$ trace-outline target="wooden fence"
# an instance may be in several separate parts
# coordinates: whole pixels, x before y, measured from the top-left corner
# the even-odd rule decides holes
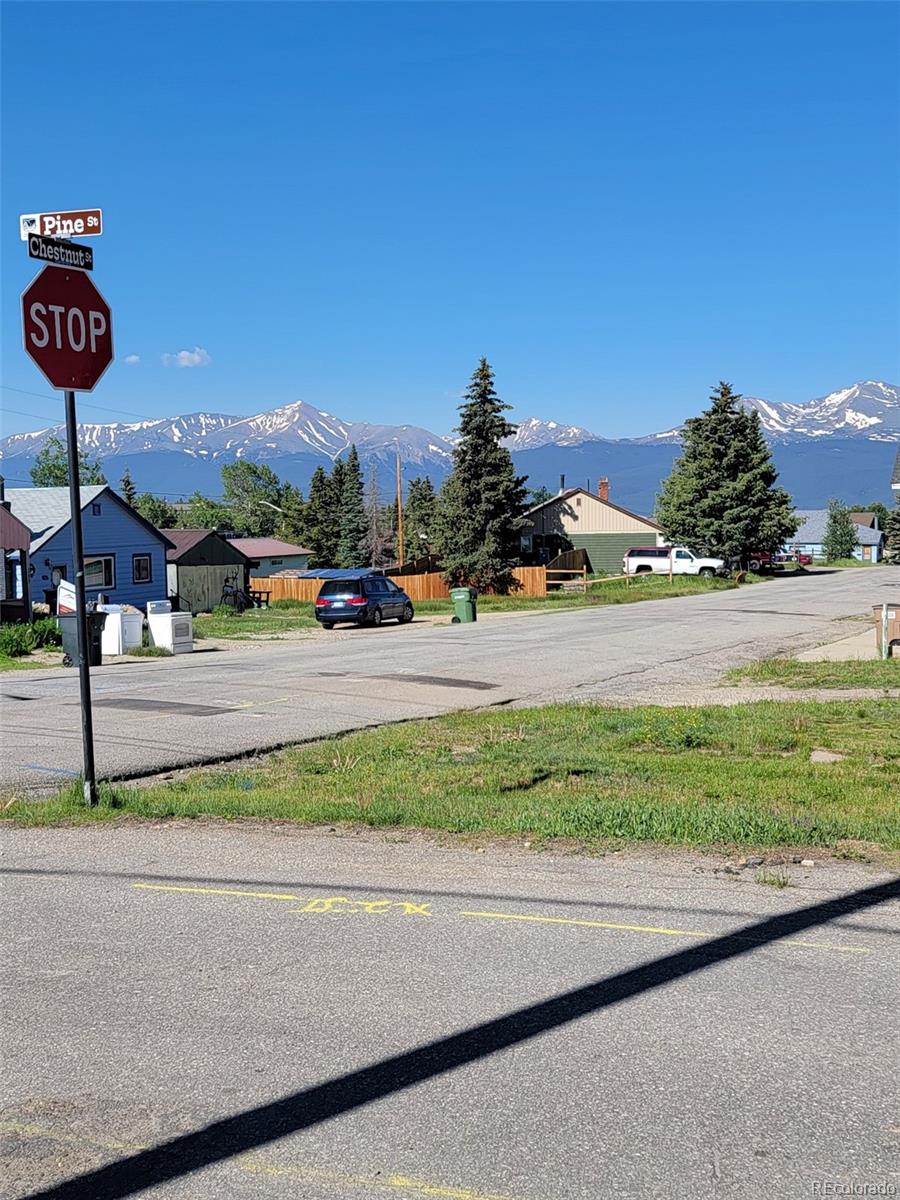
[[[323,580],[316,578],[277,577],[251,578],[249,588],[270,592],[270,602],[280,600],[315,601]],[[420,601],[449,599],[449,588],[438,571],[424,574],[403,576],[398,582],[414,602]],[[522,586],[515,594],[527,596],[545,596],[547,592],[547,572],[545,567],[517,567],[513,573]]]

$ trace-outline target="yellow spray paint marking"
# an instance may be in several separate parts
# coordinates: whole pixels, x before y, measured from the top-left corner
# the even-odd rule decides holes
[[[347,1189],[382,1190],[417,1197],[433,1197],[437,1200],[514,1200],[514,1198],[494,1193],[486,1193],[475,1189],[444,1186],[421,1179],[398,1174],[373,1174],[357,1175],[314,1167],[277,1165],[255,1155],[249,1155],[238,1161],[243,1170],[273,1178],[282,1178],[300,1182],[324,1184]]]
[[[255,1154],[247,1154],[225,1163],[247,1173],[271,1178],[323,1185],[344,1190],[379,1190],[416,1197],[433,1197],[437,1200],[516,1200],[512,1197],[466,1188],[450,1187],[413,1177],[388,1173],[353,1174],[334,1169],[308,1165],[282,1165]],[[28,1123],[5,1121],[0,1123],[0,1132],[15,1134],[23,1138],[51,1140],[59,1144],[122,1153],[138,1153],[150,1148],[145,1145],[103,1140],[88,1136],[68,1133]]]
[[[133,883],[132,886],[137,889],[203,895],[223,895],[285,901],[298,901],[303,898],[295,894],[232,889],[139,883]]]
[[[710,932],[626,924],[585,919],[544,916],[539,915],[470,911],[463,911],[460,916],[493,920],[516,921],[586,927],[678,937],[713,938],[724,935]],[[867,954],[871,952],[868,948],[844,946],[829,943],[811,942],[792,939],[785,939],[774,943],[784,945],[846,953]],[[760,942],[761,947],[767,943]],[[754,940],[750,936],[747,940]]]
[[[431,917],[430,902],[414,902],[385,899],[366,900],[341,896],[315,898],[304,903],[301,908],[289,911],[305,913],[327,913],[331,912],[348,913],[363,912],[374,914],[390,910],[408,915]],[[135,889],[194,895],[228,896],[280,901],[302,902],[304,898],[296,894],[235,889],[142,883],[132,883]]]
[[[387,899],[363,900],[339,896],[312,899],[300,908],[292,911],[302,913],[349,913],[364,912],[370,914],[384,913],[388,911],[401,912],[405,915],[415,915],[427,917],[433,916],[430,910],[430,902],[417,903]]]

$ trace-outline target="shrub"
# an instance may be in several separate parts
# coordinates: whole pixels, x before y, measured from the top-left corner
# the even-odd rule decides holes
[[[62,645],[62,637],[56,620],[48,617],[33,621],[31,626],[35,648],[55,647]]]
[[[25,623],[0,625],[0,653],[10,657],[20,657],[29,654],[34,647],[31,630],[31,626]]]

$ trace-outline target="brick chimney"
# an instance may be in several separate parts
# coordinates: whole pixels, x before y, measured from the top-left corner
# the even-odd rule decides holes
[[[603,501],[609,501],[609,482],[608,478],[604,477],[598,480],[598,497]]]

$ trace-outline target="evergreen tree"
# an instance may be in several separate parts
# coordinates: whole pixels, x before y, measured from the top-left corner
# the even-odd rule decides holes
[[[133,506],[153,526],[158,529],[170,529],[176,527],[178,519],[178,512],[167,500],[147,492],[138,496]]]
[[[301,490],[289,482],[285,482],[282,486],[281,493],[282,522],[281,531],[285,538],[306,545],[306,531],[307,507]]]
[[[828,517],[823,542],[823,548],[826,560],[830,562],[852,558],[857,538],[857,528],[851,520],[847,507],[839,500],[831,499],[828,506]]]
[[[312,552],[310,562],[311,566],[326,567],[334,567],[336,563],[336,519],[337,511],[333,502],[333,492],[332,481],[322,466],[317,466],[311,478],[309,493],[305,514],[306,526],[304,542]]]
[[[433,541],[437,510],[437,495],[429,477],[416,477],[410,481],[404,510],[404,525],[405,557],[412,561],[421,555],[429,553]],[[393,506],[393,515],[396,520],[396,501]]]
[[[500,400],[493,387],[493,372],[483,356],[471,379],[460,409],[459,440],[454,450],[454,469],[442,488],[433,532],[436,552],[442,559],[447,580],[453,584],[468,583],[483,591],[507,592],[516,585],[511,569],[518,562],[525,496],[524,479],[516,476],[509,451],[500,443],[516,431],[503,414],[511,407]]]
[[[889,513],[885,526],[886,539],[885,548],[885,557],[887,561],[896,564],[900,564],[900,494],[898,494],[896,506]]]
[[[339,566],[343,568],[353,568],[365,565],[366,555],[367,520],[365,511],[363,478],[356,446],[352,445],[346,459],[343,463],[339,478],[340,492],[339,536],[337,557]]]
[[[66,446],[56,435],[50,435],[44,446],[38,454],[30,471],[32,482],[35,487],[59,487],[68,486],[68,463]],[[107,483],[99,457],[92,457],[78,451],[79,479],[81,485],[97,485]]]
[[[799,523],[793,512],[791,498],[784,488],[774,486],[778,477],[756,413],[743,407],[728,383],[722,381],[712,393],[710,409],[685,423],[683,449],[664,485],[657,504],[657,517],[670,541],[684,544],[698,552],[745,564],[754,551],[776,552],[796,531]]]
[[[132,479],[127,464],[121,478],[119,492],[123,499],[133,508],[137,501],[138,495],[136,487]]]

